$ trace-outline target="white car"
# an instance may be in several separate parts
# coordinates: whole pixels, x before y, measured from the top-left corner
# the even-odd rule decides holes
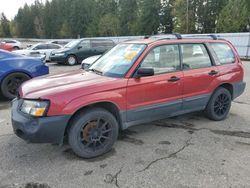
[[[50,58],[49,58],[52,51],[62,48],[62,46],[57,44],[47,43],[40,43],[36,44],[26,49],[22,50],[18,50],[14,51],[15,53],[27,56],[34,56],[43,54],[46,55],[45,61],[50,61]]]
[[[4,39],[0,41],[3,42],[14,47],[14,49],[19,50],[17,49],[21,49],[21,42],[17,41],[18,40],[8,39]]]
[[[83,70],[84,68],[85,70],[89,68],[95,61],[101,57],[101,55],[94,55],[96,56],[92,56],[83,60],[81,64]]]

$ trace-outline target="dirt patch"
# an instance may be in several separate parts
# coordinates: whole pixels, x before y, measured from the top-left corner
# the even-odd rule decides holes
[[[91,171],[86,171],[84,174],[84,176],[88,176],[92,174],[93,172],[93,170],[89,170]]]
[[[250,146],[250,143],[240,142],[238,141],[234,143],[236,143],[236,144],[244,146]]]
[[[126,142],[136,145],[143,145],[144,143],[142,140],[130,137],[130,135],[136,134],[137,132],[129,130],[124,130],[126,131],[122,131],[119,135],[119,138],[118,139],[124,142]]]
[[[172,143],[168,141],[161,141],[157,144],[164,145],[170,145]]]
[[[104,169],[105,168],[109,165],[105,164],[102,164],[101,166],[100,164],[100,168]]]
[[[213,133],[219,135],[232,136],[244,138],[250,138],[250,134],[249,132],[235,131],[218,130],[209,130]]]
[[[156,126],[168,128],[184,129],[191,130],[197,130],[193,127],[195,127],[195,125],[191,123],[186,122],[178,123],[180,124],[174,123],[160,122],[161,121],[157,122],[156,121],[155,126]]]
[[[24,188],[49,188],[51,187],[47,184],[43,184],[31,182],[30,183],[26,183],[23,187]]]
[[[159,155],[164,155],[168,154],[168,150],[164,149],[161,149],[157,148],[156,150],[155,148],[155,153]]]

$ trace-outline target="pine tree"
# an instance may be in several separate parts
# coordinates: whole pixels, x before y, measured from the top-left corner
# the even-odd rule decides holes
[[[139,23],[138,22],[139,30],[140,34],[146,35],[157,34],[160,24],[160,16],[161,4],[161,0],[140,0],[139,5],[140,8]]]
[[[217,31],[220,32],[240,32],[247,31],[247,26],[249,22],[249,15],[250,17],[247,1],[245,0],[230,0],[228,4],[224,7],[220,14],[217,26]]]
[[[1,33],[2,37],[10,37],[11,33],[10,35],[10,22],[7,18],[3,12],[0,17],[1,17],[0,21],[1,29]]]

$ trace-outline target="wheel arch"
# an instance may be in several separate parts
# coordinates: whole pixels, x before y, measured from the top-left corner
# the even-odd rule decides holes
[[[34,77],[28,72],[23,70],[16,70],[14,71],[10,71],[4,74],[1,79],[0,81],[0,85],[1,85],[3,80],[8,76],[12,74],[19,73],[25,74],[26,75],[30,77],[30,79]]]
[[[88,110],[94,108],[102,108],[106,110],[112,114],[113,114],[117,121],[119,125],[119,129],[121,130],[122,126],[122,118],[120,114],[120,111],[116,104],[106,101],[102,101],[104,102],[99,102],[87,105],[88,106],[84,106],[79,109],[72,115],[67,124],[64,134],[64,136],[67,136],[68,132],[70,129],[72,125],[71,124],[74,120],[78,116],[82,113],[83,113]]]
[[[230,92],[232,98],[233,100],[234,93],[233,89],[233,85],[229,83],[224,83],[222,84],[218,87],[215,89],[219,89],[217,88],[222,87],[226,89]]]

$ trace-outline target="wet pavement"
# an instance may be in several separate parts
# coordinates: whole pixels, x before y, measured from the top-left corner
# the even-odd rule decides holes
[[[10,101],[0,100],[0,188],[50,188],[54,187],[62,188],[75,187],[79,188],[88,187],[150,187],[154,188],[161,187],[175,187],[179,188],[196,187],[250,187],[250,91],[249,87],[250,83],[250,62],[244,62],[246,74],[245,79],[248,85],[245,93],[232,104],[232,108],[229,116],[225,121],[217,122],[211,121],[204,117],[200,112],[167,119],[133,127],[121,133],[118,140],[110,152],[100,157],[88,160],[82,159],[74,155],[71,149],[66,145],[62,147],[49,144],[33,144],[27,143],[14,135],[11,127],[10,116]],[[79,69],[80,65],[71,67],[53,64],[49,64],[50,68],[52,74],[58,72],[70,70]]]

